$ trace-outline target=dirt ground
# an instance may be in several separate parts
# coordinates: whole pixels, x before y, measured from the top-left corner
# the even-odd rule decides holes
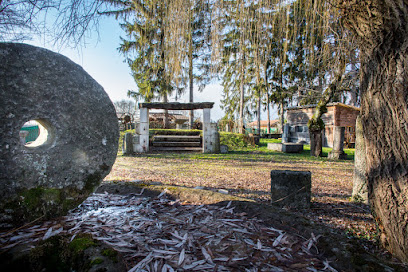
[[[368,205],[351,202],[353,171],[353,161],[342,161],[338,162],[325,160],[275,160],[273,156],[258,159],[256,153],[234,159],[229,158],[224,160],[211,157],[203,158],[197,158],[190,156],[179,158],[173,155],[158,155],[153,154],[128,157],[118,156],[111,172],[104,181],[129,181],[140,180],[147,183],[182,186],[194,188],[199,186],[212,191],[227,190],[228,194],[250,199],[267,204],[270,200],[270,170],[285,170],[308,171],[312,172],[312,204],[311,209],[296,212],[330,227],[344,230],[349,235],[372,243],[376,242],[376,229]]]

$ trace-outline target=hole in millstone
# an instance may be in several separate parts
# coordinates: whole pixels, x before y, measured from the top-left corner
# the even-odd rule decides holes
[[[47,146],[52,144],[54,140],[54,130],[50,123],[46,120],[42,119],[33,119],[35,120],[30,120],[24,123],[19,133],[20,139],[21,144],[28,148],[36,148],[44,146]]]

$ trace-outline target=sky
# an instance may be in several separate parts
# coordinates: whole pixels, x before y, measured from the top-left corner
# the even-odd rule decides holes
[[[25,43],[45,48],[63,55],[69,58],[76,63],[82,66],[84,70],[90,74],[105,90],[113,102],[118,101],[123,99],[130,100],[127,96],[127,90],[137,90],[136,84],[131,76],[130,69],[125,61],[125,57],[117,50],[120,44],[120,36],[125,37],[124,33],[120,27],[118,22],[112,17],[108,17],[101,20],[99,35],[95,33],[85,40],[86,44],[75,48],[65,47],[61,48],[54,46],[43,37],[33,37],[33,39],[25,41]],[[220,107],[220,101],[222,98],[222,85],[214,83],[207,86],[201,93],[197,91],[194,92],[194,102],[214,102],[214,106],[211,112],[211,118],[214,122],[225,116],[223,111]],[[177,102],[188,102],[188,95],[186,91],[186,94],[177,100]],[[264,112],[261,116],[262,120],[266,120],[266,115]],[[276,118],[276,112],[272,117],[272,119]],[[175,101],[173,96],[169,101]]]

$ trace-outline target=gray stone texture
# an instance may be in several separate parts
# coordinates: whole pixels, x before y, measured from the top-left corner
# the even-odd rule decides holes
[[[211,123],[211,127],[212,133],[211,143],[212,153],[219,154],[220,152],[220,135],[218,131],[218,127],[216,123]]]
[[[360,116],[358,116],[356,120],[356,139],[355,146],[354,169],[354,173],[353,186],[352,197],[354,201],[368,203],[368,193],[366,171],[366,150],[363,133],[363,130]]]
[[[299,171],[277,170],[273,170],[271,173],[271,203],[276,206],[283,207],[291,209],[306,209],[310,208],[311,194],[311,172],[307,171]]]
[[[124,155],[129,155],[134,153],[133,146],[133,133],[126,133],[123,139],[123,144],[122,151]]]
[[[40,48],[24,44],[0,43],[0,227],[13,227],[40,218],[49,218],[59,216],[78,205],[98,186],[103,178],[109,173],[117,154],[119,131],[114,107],[102,87],[85,72],[81,67],[62,55]],[[47,129],[48,134],[39,134],[47,140],[42,146],[28,147],[21,143],[19,133],[23,124],[30,120],[37,120]]]

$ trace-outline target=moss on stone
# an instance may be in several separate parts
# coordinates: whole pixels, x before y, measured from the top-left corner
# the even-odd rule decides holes
[[[78,237],[73,240],[69,245],[70,250],[74,251],[73,252],[73,253],[77,254],[92,246],[94,246],[96,245],[94,240],[93,239],[90,235],[83,235],[85,236]]]
[[[100,264],[104,262],[104,260],[102,258],[98,257],[95,258],[91,261],[90,266],[92,266]]]
[[[30,210],[35,210],[39,208],[44,204],[42,203],[48,203],[59,202],[61,195],[61,190],[59,189],[50,188],[36,187],[38,188],[34,188],[22,191],[20,195],[23,197],[23,205],[29,209]]]
[[[110,248],[108,248],[103,250],[102,250],[101,254],[106,257],[110,258],[114,263],[118,262],[118,252]]]
[[[75,187],[59,188],[38,187],[29,189],[23,189],[16,193],[16,196],[7,201],[3,200],[3,204],[1,208],[12,210],[13,222],[10,223],[17,226],[40,218],[46,219],[50,219],[54,217],[64,215],[71,209],[75,208],[95,190],[99,186],[101,179],[99,172],[88,176],[84,182],[85,184],[83,189],[79,189]]]

